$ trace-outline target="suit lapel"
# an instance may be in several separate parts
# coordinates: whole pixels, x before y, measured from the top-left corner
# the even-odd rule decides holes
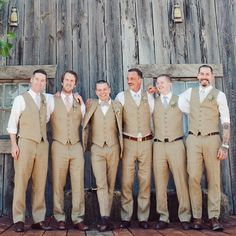
[[[94,101],[92,101],[92,103],[90,107],[85,116],[84,124],[84,128],[87,126],[92,116],[98,105],[98,101],[96,100]]]

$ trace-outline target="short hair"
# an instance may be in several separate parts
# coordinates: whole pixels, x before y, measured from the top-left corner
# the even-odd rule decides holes
[[[140,78],[143,78],[143,75],[141,70],[137,68],[132,68],[127,71],[129,72],[136,72]]]
[[[61,83],[63,83],[66,73],[72,74],[75,78],[75,84],[77,84],[78,78],[78,76],[76,72],[72,70],[67,70],[62,74],[61,79]]]
[[[201,68],[208,68],[212,71],[210,72],[213,73],[213,68],[209,65],[203,64],[205,65],[201,65],[198,69],[198,73],[200,73]]]
[[[107,84],[108,87],[110,88],[110,87],[109,83],[105,80],[100,80],[96,81],[96,87],[97,89],[97,85],[100,84]]]
[[[44,74],[47,78],[47,74],[45,70],[41,69],[38,69],[33,72],[33,76],[37,73],[39,73]]]
[[[168,74],[162,74],[158,75],[156,79],[158,79],[160,77],[165,77],[170,81],[168,82],[172,82],[172,79],[170,75]]]

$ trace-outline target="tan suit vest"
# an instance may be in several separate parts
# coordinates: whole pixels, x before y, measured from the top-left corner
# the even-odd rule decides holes
[[[101,109],[100,105],[98,105],[91,119],[92,135],[92,143],[96,144],[102,147],[103,147],[105,143],[110,147],[119,142],[118,139],[118,131],[115,114],[112,108],[112,105],[110,105],[108,110],[104,117],[104,115]]]
[[[71,109],[68,113],[61,97],[55,97],[54,99],[55,107],[54,105],[54,110],[51,116],[52,134],[53,141],[54,140],[56,140],[64,144],[69,143],[74,144],[80,141],[79,133],[79,129],[82,121],[82,118],[81,107],[74,99],[73,104]]]
[[[47,114],[46,101],[45,96],[41,94],[41,100],[40,109],[38,109],[38,108],[30,94],[27,92],[21,95],[23,96],[25,103],[25,109],[22,113],[19,120],[19,132],[18,136],[23,138],[32,140],[38,143],[40,143],[42,139],[47,142],[46,125],[46,120]]]
[[[214,88],[209,92],[209,93],[202,103],[200,103],[199,94],[199,88],[193,88],[192,90],[190,102],[189,126],[189,131],[190,131],[196,135],[199,131],[202,135],[206,135],[213,132],[219,132],[219,112],[217,102],[217,96],[219,92],[220,91]]]
[[[133,136],[137,137],[139,133],[141,133],[143,137],[144,136],[151,133],[150,116],[150,109],[148,101],[147,94],[144,92],[142,92],[141,101],[139,106],[137,106],[131,95],[129,90],[125,90],[124,95],[125,101],[123,109],[123,132],[127,133]]]
[[[162,104],[161,98],[159,96],[155,101],[154,112],[153,116],[154,120],[155,138],[156,138],[162,141],[166,138],[168,138],[170,142],[171,141],[175,140],[175,139],[183,136],[183,115],[179,108],[178,107],[178,96],[174,95],[172,95],[172,97],[167,108],[165,109]]]

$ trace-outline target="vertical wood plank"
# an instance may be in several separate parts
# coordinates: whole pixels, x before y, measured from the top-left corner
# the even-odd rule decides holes
[[[134,0],[120,0],[121,27],[122,41],[122,51],[123,59],[124,89],[128,88],[126,79],[128,66],[130,65],[139,64],[138,47],[137,25],[136,18],[136,1]]]
[[[95,82],[102,79],[106,80],[107,79],[106,68],[106,56],[105,39],[106,41],[104,29],[105,17],[105,0],[96,0],[94,1],[88,1],[89,23],[89,68],[90,77],[89,75],[90,81],[90,95],[92,98],[96,97],[95,92]]]
[[[40,24],[40,0],[26,0],[25,3],[25,13],[24,18],[25,16],[24,23],[24,36],[23,40],[24,44],[23,49],[23,64],[30,65],[39,64],[39,44]]]
[[[170,64],[171,50],[171,45],[169,31],[169,8],[170,0],[165,1],[159,0],[152,0],[153,11],[152,16],[153,14],[153,24],[155,43],[154,41],[155,47],[155,58],[156,64]]]
[[[57,72],[57,78],[58,78],[56,86],[57,90],[61,88],[61,84],[60,79],[61,75],[63,74],[65,70],[72,69],[72,39],[71,18],[71,0],[63,1],[65,0],[58,0],[57,3],[57,56],[57,63],[58,67]]]
[[[3,213],[3,195],[4,191],[3,193],[4,185],[3,187],[4,179],[4,154],[1,153],[0,156],[0,217]]]
[[[138,39],[139,61],[140,64],[155,64],[155,51],[153,33],[152,9],[152,5],[150,0],[136,0],[136,5],[137,25]],[[149,84],[153,84],[153,79],[151,78],[145,78],[144,83],[144,87]]]
[[[119,1],[105,1],[105,19],[106,53],[106,62],[107,80],[110,84],[112,89],[111,96],[112,97],[114,98],[117,93],[123,89],[123,83],[122,76],[123,76],[122,63],[121,39],[120,30],[121,30],[120,25],[120,14]]]
[[[223,189],[226,194],[230,197],[230,202],[233,208],[233,212],[236,213],[236,162],[235,158],[236,154],[236,129],[235,125],[236,119],[236,113],[234,112],[236,109],[236,96],[235,98],[236,90],[236,30],[236,2],[228,0],[224,1],[220,0],[221,1],[215,1],[216,9],[218,34],[219,36],[219,43],[220,57],[223,64],[224,74],[223,87],[227,97],[230,110],[231,122],[231,131],[230,150],[228,159],[222,163],[222,177]]]
[[[16,38],[13,42],[13,48],[12,48],[10,56],[7,59],[7,64],[10,65],[22,65],[23,63],[23,48],[24,44],[23,42],[23,38],[24,30],[23,32],[24,26],[24,12],[25,8],[24,5],[24,1],[21,2],[16,0],[11,0],[13,1],[9,1],[9,13],[11,9],[14,5],[17,9],[18,17],[18,27],[11,27],[9,30],[16,33]]]
[[[3,214],[7,215],[11,215],[12,209],[13,190],[14,184],[14,173],[13,160],[11,156],[12,155],[9,155],[5,154],[4,173],[4,178],[3,187],[4,185],[3,194]]]
[[[79,80],[77,86],[77,90],[82,96],[85,101],[89,96],[90,79],[89,78],[89,59],[88,26],[88,17],[87,0],[72,0],[72,8],[71,6],[72,12],[71,11],[72,19],[72,54],[73,68],[78,74]]]
[[[185,14],[186,33],[187,47],[188,63],[201,63],[201,51],[200,44],[201,46],[200,37],[200,25],[199,20],[200,18],[198,13],[199,1],[199,0],[194,1],[192,0],[186,0],[185,8],[186,16]]]

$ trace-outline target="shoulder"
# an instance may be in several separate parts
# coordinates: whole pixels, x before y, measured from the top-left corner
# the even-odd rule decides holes
[[[113,106],[121,109],[122,108],[122,104],[118,101],[116,100],[112,100]]]

